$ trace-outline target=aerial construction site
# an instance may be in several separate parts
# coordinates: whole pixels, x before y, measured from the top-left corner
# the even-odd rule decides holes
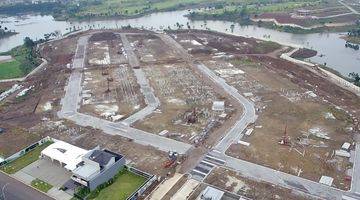
[[[360,197],[360,140],[358,121],[360,114],[359,93],[333,81],[322,69],[296,59],[312,54],[311,50],[297,49],[272,42],[201,30],[185,30],[158,32],[128,28],[117,30],[92,30],[71,34],[61,39],[42,44],[37,47],[43,59],[47,61],[46,66],[22,82],[0,82],[0,127],[6,130],[0,137],[0,155],[6,158],[44,137],[49,136],[88,149],[99,146],[126,156],[128,164],[160,178],[141,195],[140,199],[199,199],[205,188],[210,186],[224,193],[222,199],[340,199],[344,197]]]

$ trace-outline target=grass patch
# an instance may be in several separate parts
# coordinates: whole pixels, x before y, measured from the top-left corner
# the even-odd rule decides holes
[[[31,186],[41,191],[46,193],[53,187],[52,185],[45,182],[39,179],[36,179],[31,182]]]
[[[78,192],[77,190],[76,196],[82,197],[82,198],[86,197],[86,199],[90,199],[113,200],[125,200],[144,183],[146,179],[143,177],[135,174],[131,172],[124,168],[118,174],[114,176],[114,178],[103,184],[94,190],[90,192],[88,188],[81,188]]]
[[[35,47],[36,43],[29,38],[25,38],[24,40],[24,44],[16,47],[7,52],[1,53],[0,55],[10,55],[15,59],[12,61],[8,62],[0,63],[0,80],[2,79],[15,78],[23,76],[29,73],[41,63],[41,59],[38,57],[38,53],[35,49]]]
[[[0,79],[8,79],[22,77],[23,75],[23,73],[20,67],[21,63],[19,61],[15,60],[7,62],[1,63],[0,64]]]
[[[45,142],[45,143],[41,145],[36,147],[15,160],[8,163],[0,167],[0,170],[4,171],[4,172],[9,174],[13,174],[25,167],[34,162],[39,158],[41,151],[51,144],[53,143],[49,141],[50,142]]]
[[[244,59],[235,59],[231,61],[232,64],[238,66],[245,66],[254,67],[258,67],[259,65],[251,60],[252,59],[246,58],[242,58]]]
[[[352,36],[348,36],[344,38],[346,39],[345,40],[351,43],[358,44],[360,44],[360,36],[358,37]]]
[[[257,53],[262,54],[273,51],[280,48],[281,46],[280,44],[270,41],[261,41],[261,42],[257,44],[254,50],[256,54]]]

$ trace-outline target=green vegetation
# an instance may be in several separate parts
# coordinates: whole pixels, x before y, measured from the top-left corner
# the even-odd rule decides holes
[[[135,1],[131,0],[124,0],[120,1],[116,0],[105,0],[101,1],[97,0],[81,0],[79,1],[69,1],[65,3],[51,2],[47,2],[35,4],[27,3],[21,3],[2,6],[0,8],[0,13],[11,15],[14,15],[26,13],[32,13],[34,12],[44,14],[52,14],[57,20],[72,19],[85,19],[91,17],[110,17],[114,16],[128,18],[160,11],[166,11],[183,9],[194,6],[205,5],[211,5],[219,2],[215,0],[205,1],[207,0],[184,0],[180,1],[174,0],[160,0],[156,1],[140,0]],[[220,2],[225,2],[225,0],[221,0]]]
[[[28,3],[30,4],[24,3],[18,3],[16,4],[11,4],[5,5],[0,7],[0,12],[4,14],[10,15],[14,15],[22,13],[26,13],[33,12],[44,14],[50,14],[55,8],[56,7],[60,5],[56,3],[42,3],[36,4]]]
[[[304,34],[309,33],[314,33],[328,31],[341,32],[349,30],[350,28],[354,28],[355,25],[347,25],[330,28],[322,25],[326,24],[337,23],[335,18],[328,18],[305,20],[301,22],[303,27],[315,27],[310,29],[303,29],[299,27],[284,26],[280,26],[270,22],[265,22],[261,21],[257,22],[251,21],[250,18],[255,18],[264,13],[289,13],[302,8],[321,8],[334,6],[332,1],[320,0],[316,1],[304,0],[289,1],[291,0],[277,1],[269,1],[265,0],[261,1],[246,0],[242,1],[233,1],[224,3],[220,6],[217,6],[206,9],[194,11],[186,16],[193,20],[224,20],[239,23],[242,25],[252,24],[284,32]]]
[[[174,0],[139,0],[135,1],[131,0],[124,0],[120,1],[116,0],[105,0],[101,1],[97,0],[81,0],[79,1],[70,1],[66,3],[55,3],[47,2],[36,4],[26,4],[22,3],[9,5],[0,7],[0,12],[5,14],[12,15],[23,13],[35,12],[43,14],[52,14],[57,19],[86,19],[92,17],[113,17],[113,16],[126,18],[133,17],[160,11],[169,11],[189,8],[206,7],[214,7],[216,8],[209,13],[200,13],[198,14],[211,15],[216,14],[223,17],[230,18],[229,15],[234,19],[240,15],[236,12],[242,12],[241,10],[244,5],[247,6],[247,12],[249,13],[272,12],[285,11],[307,5],[313,5],[319,3],[308,0],[304,0],[292,1],[286,0],[279,3],[274,3],[270,0],[198,0],[184,0],[180,1]]]
[[[334,27],[328,28],[330,27],[321,27],[309,29],[303,29],[298,27],[284,26],[280,26],[270,22],[259,21],[259,22],[253,23],[256,25],[260,27],[262,27],[277,30],[283,32],[293,33],[298,34],[320,33],[321,32],[343,32],[355,27],[357,26],[355,25],[350,25]],[[313,22],[309,22],[308,21],[307,26],[311,26],[316,24]]]
[[[4,38],[12,35],[17,34],[15,31],[8,30],[8,28],[6,27],[2,27],[4,26],[0,25],[0,38]]]
[[[260,1],[262,2],[249,0],[247,1],[238,1],[227,3],[223,5],[219,6],[215,6],[214,9],[208,9],[200,11],[196,11],[189,14],[188,17],[191,19],[203,20],[210,19],[226,20],[231,21],[243,23],[245,22],[249,23],[248,19],[250,18],[250,15],[257,15],[262,13],[279,12],[284,12],[291,11],[295,9],[304,7],[305,6],[311,6],[318,5],[321,1],[315,1],[315,2],[307,0],[299,1],[284,1],[276,2],[263,0],[265,1]]]
[[[349,76],[352,82],[356,85],[360,87],[360,75],[357,73],[353,72],[349,74]]]
[[[231,63],[237,66],[243,66],[254,67],[258,67],[259,65],[250,59],[248,58],[239,58],[232,60]]]
[[[39,158],[41,151],[51,144],[53,143],[51,142],[47,142],[37,147],[26,153],[20,157],[0,167],[0,170],[4,171],[4,172],[9,174],[13,174],[25,167],[34,162]]]
[[[111,200],[125,200],[134,192],[145,182],[145,178],[137,175],[131,172],[126,169],[122,169],[114,178],[105,183],[101,185],[93,191],[90,192],[88,188],[82,188],[75,194],[80,198],[92,199]]]
[[[275,42],[269,41],[262,41],[256,45],[255,50],[254,48],[255,53],[262,54],[267,53],[265,52],[270,52],[280,48],[281,46],[281,45]]]
[[[345,37],[345,40],[348,42],[355,44],[360,44],[360,36],[356,37],[352,36],[347,36],[349,37]]]
[[[47,193],[53,186],[39,179],[36,179],[31,182],[31,186],[43,192]]]
[[[23,72],[22,72],[20,67],[21,63],[19,61],[15,60],[7,62],[1,63],[0,64],[0,79],[8,79],[21,77],[23,76]]]
[[[356,44],[360,44],[360,25],[356,28],[352,29],[348,31],[347,36],[347,37],[343,38],[348,42]]]
[[[16,47],[8,52],[4,53],[1,54],[4,55],[10,55],[16,60],[9,62],[1,63],[0,66],[0,79],[4,79],[20,77],[25,75],[32,71],[35,68],[41,63],[41,61],[37,56],[37,52],[35,51],[35,47],[36,43],[29,38],[27,37],[24,41],[24,45]]]

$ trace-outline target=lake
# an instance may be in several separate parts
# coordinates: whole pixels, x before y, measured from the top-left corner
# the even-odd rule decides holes
[[[305,34],[292,34],[259,27],[251,25],[247,26],[241,26],[236,23],[233,32],[230,32],[230,26],[234,23],[225,21],[195,21],[191,21],[184,16],[189,11],[173,11],[171,12],[161,12],[133,19],[111,19],[101,20],[77,21],[73,22],[67,21],[55,21],[52,16],[29,15],[19,18],[13,17],[1,18],[2,26],[6,27],[10,30],[15,30],[18,34],[0,40],[0,52],[8,51],[14,47],[22,44],[25,37],[29,37],[33,39],[38,39],[43,38],[45,33],[53,32],[57,30],[64,34],[72,27],[82,28],[87,29],[91,27],[99,29],[102,28],[118,28],[129,25],[133,27],[142,27],[156,30],[170,27],[176,30],[176,22],[185,25],[189,22],[191,27],[198,29],[203,29],[208,28],[211,30],[237,35],[265,39],[263,35],[270,35],[270,40],[287,45],[299,46],[304,46],[311,49],[317,50],[319,55],[323,54],[323,57],[317,56],[310,59],[320,64],[327,63],[327,66],[336,70],[345,75],[351,72],[356,72],[360,73],[360,52],[349,48],[345,48],[345,41],[339,37],[346,33],[327,33]]]

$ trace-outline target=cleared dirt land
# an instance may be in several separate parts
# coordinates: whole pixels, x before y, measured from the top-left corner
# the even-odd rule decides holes
[[[267,54],[247,53],[254,52],[249,43],[240,38],[235,42],[228,37],[224,39],[220,37],[216,39],[224,42],[211,47],[211,51],[206,54],[202,52],[200,58],[204,64],[213,70],[255,103],[259,118],[255,124],[251,126],[254,130],[250,136],[246,136],[242,140],[251,144],[247,146],[239,144],[233,144],[227,152],[229,155],[313,180],[318,182],[322,175],[330,176],[335,179],[333,186],[349,190],[348,171],[352,168],[348,158],[335,156],[334,151],[339,150],[344,142],[353,143],[352,139],[356,126],[354,126],[354,113],[348,113],[349,109],[358,112],[359,101],[357,97],[335,86],[330,86],[322,82],[321,78],[300,67],[276,58],[276,52]],[[183,34],[176,34],[176,38],[190,53],[195,48],[209,49],[212,37],[204,37],[204,33],[197,34],[192,33],[188,38]],[[277,144],[284,136],[285,127],[291,142],[290,146]],[[341,95],[342,99],[329,95],[332,93]],[[243,48],[235,47],[238,43],[243,44]]]
[[[83,89],[82,94],[82,103],[81,112],[111,120],[116,121],[127,117],[144,107],[145,103],[133,72],[131,68],[128,64],[126,55],[120,37],[110,32],[106,32],[104,33],[97,33],[90,37],[87,52],[86,63],[82,85]]]
[[[206,183],[210,184],[225,190],[253,199],[270,199],[293,200],[304,200],[309,198],[301,195],[292,190],[283,188],[263,182],[259,181],[252,180],[242,176],[241,175],[227,169],[221,168],[215,168],[211,173],[205,180]]]
[[[173,49],[156,35],[134,35],[128,36],[132,46],[135,47],[135,51],[141,63],[141,67],[160,101],[160,107],[150,116],[142,120],[135,123],[134,127],[166,137],[197,145],[201,144],[212,135],[220,136],[218,131],[221,126],[228,126],[231,124],[223,124],[234,114],[240,113],[241,108],[233,108],[230,100],[215,88],[215,89],[185,62],[181,56]],[[213,111],[212,106],[214,101],[225,101],[225,110],[221,111]]]
[[[226,154],[316,181],[323,175],[335,178],[333,186],[343,189],[349,189],[349,183],[346,178],[347,170],[351,168],[349,159],[333,155],[335,150],[339,150],[344,142],[352,143],[359,128],[357,123],[360,109],[360,100],[356,95],[344,90],[330,82],[315,68],[310,72],[308,68],[296,65],[278,58],[280,52],[288,50],[275,43],[205,31],[190,30],[167,33],[172,37],[190,53],[193,59],[203,63],[254,103],[259,117],[256,123],[247,127],[254,129],[251,135],[242,138],[242,142],[248,142],[249,146],[234,144],[228,150]],[[138,30],[122,30],[99,33],[89,31],[81,34],[95,33],[89,42],[82,83],[82,105],[80,111],[106,119],[116,121],[142,108],[145,104],[133,73],[133,69],[128,65],[125,53],[118,32],[137,32],[128,36],[130,42],[140,60],[140,66],[160,102],[160,107],[152,114],[137,122],[132,126],[152,133],[193,144],[198,147],[189,152],[188,159],[180,164],[185,172],[196,164],[201,157],[229,130],[242,114],[241,105],[205,77],[172,47],[161,40],[157,34]],[[22,83],[18,83],[20,87],[0,101],[0,127],[5,127],[7,131],[0,136],[0,155],[10,155],[23,148],[39,138],[49,136],[89,149],[99,145],[124,155],[134,165],[144,171],[163,176],[175,170],[164,168],[163,164],[168,158],[167,152],[161,152],[150,146],[143,146],[123,137],[109,135],[90,127],[81,127],[65,120],[60,120],[56,114],[60,107],[60,100],[64,94],[64,88],[71,71],[71,65],[79,35],[74,35],[65,39],[45,44],[40,48],[41,55],[50,62],[47,67]],[[247,195],[269,194],[275,199],[277,194],[284,199],[302,199],[288,191],[241,177],[230,171],[220,171],[216,169],[206,181],[234,192],[243,192]],[[213,101],[224,101],[225,111],[212,111]],[[16,83],[0,83],[0,90],[7,91]],[[278,143],[285,136],[289,137],[289,145],[282,145]],[[254,187],[259,187],[261,192],[254,191]],[[236,178],[236,186],[230,182]],[[111,113],[110,117],[103,113]],[[240,186],[251,189],[244,190]]]

